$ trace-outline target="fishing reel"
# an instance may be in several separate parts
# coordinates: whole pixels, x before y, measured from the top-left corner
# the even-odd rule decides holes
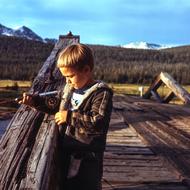
[[[49,97],[45,97],[45,102],[46,106],[50,109],[53,109],[57,108],[60,102],[60,98],[59,98],[55,96],[47,96]]]
[[[45,105],[50,109],[54,109],[57,108],[60,102],[61,95],[61,91],[59,91],[55,90],[55,91],[44,92],[36,94],[33,94],[27,93],[27,95],[38,99],[38,97],[43,98],[43,101],[45,101]],[[20,98],[16,98],[15,101],[18,102],[23,99],[22,98],[22,97]]]

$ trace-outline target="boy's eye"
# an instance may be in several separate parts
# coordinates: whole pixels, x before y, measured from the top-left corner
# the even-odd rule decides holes
[[[71,75],[70,77],[69,75],[69,78],[73,78],[74,76],[75,75]]]
[[[76,75],[69,75],[71,76],[66,76],[66,78],[72,78]]]

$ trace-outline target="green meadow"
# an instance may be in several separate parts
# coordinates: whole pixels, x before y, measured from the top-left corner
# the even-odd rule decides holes
[[[0,80],[0,98],[2,99],[4,98],[9,99],[17,97],[22,95],[23,92],[28,91],[31,85],[31,82],[29,81],[24,81],[6,80]],[[145,93],[149,87],[149,85],[131,84],[123,84],[109,83],[109,86],[113,89],[114,93],[120,94],[131,95],[140,96],[140,91],[139,89],[143,87],[143,93]],[[165,96],[169,93],[170,89],[163,85],[158,89],[158,92],[161,97]],[[185,85],[187,86],[183,86],[189,93],[190,91],[190,85]],[[178,102],[177,100],[176,98],[176,102]]]

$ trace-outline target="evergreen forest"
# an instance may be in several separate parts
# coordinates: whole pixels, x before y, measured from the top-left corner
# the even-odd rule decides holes
[[[88,44],[93,51],[95,58],[95,68],[94,72],[95,78],[113,83],[126,83],[147,84],[152,82],[155,76],[161,72],[167,72],[173,76],[180,84],[190,84],[190,46],[182,46],[173,48],[158,50],[129,49],[114,46],[92,45]],[[52,44],[29,40],[20,38],[1,36],[0,39],[0,79],[25,80],[32,80],[37,74],[44,62],[50,54],[53,48]]]

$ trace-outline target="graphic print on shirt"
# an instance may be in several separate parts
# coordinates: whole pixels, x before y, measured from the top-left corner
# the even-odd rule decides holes
[[[72,110],[76,109],[76,108],[79,104],[79,102],[80,104],[83,99],[84,94],[83,96],[83,94],[79,94],[74,92],[71,99]]]

